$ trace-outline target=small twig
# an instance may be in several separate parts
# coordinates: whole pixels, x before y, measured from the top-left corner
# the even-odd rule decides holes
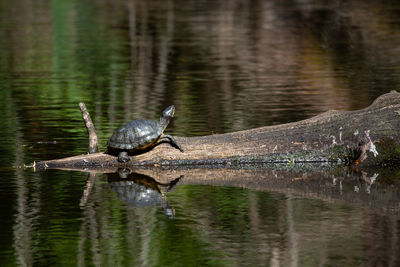
[[[89,142],[88,153],[90,154],[98,152],[98,140],[97,135],[95,130],[94,125],[92,121],[89,113],[84,103],[82,102],[78,104],[82,113],[82,117],[83,119],[88,132],[89,138]]]

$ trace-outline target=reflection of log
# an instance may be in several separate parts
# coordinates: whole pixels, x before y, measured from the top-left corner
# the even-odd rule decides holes
[[[400,173],[396,172],[389,168],[374,168],[370,170],[358,172],[349,167],[331,166],[324,164],[304,164],[300,166],[284,164],[279,166],[271,164],[252,166],[246,166],[242,168],[194,168],[188,169],[183,168],[163,169],[155,167],[135,169],[135,175],[151,177],[156,184],[169,184],[177,182],[176,186],[177,190],[182,184],[239,187],[259,191],[277,192],[286,194],[291,193],[297,196],[313,199],[318,199],[332,203],[355,204],[379,210],[399,212],[400,208],[399,202],[400,196]],[[98,169],[88,172],[93,173],[115,172],[114,169]],[[129,182],[129,177],[119,179]],[[109,183],[113,181],[107,173]],[[111,176],[118,176],[117,172]],[[131,171],[123,169],[122,171]]]
[[[222,164],[231,165],[245,163],[269,162],[275,163],[316,162],[342,162],[373,165],[378,164],[392,164],[400,161],[400,93],[393,91],[376,99],[371,106],[361,110],[353,111],[329,111],[309,119],[297,122],[275,126],[270,126],[230,133],[197,137],[176,137],[176,140],[186,152],[182,153],[168,144],[161,144],[150,151],[133,157],[128,163],[119,163],[116,157],[101,153],[71,157],[57,160],[42,161],[35,164],[39,168],[71,168],[122,167],[148,165],[161,165],[165,166],[180,165]]]

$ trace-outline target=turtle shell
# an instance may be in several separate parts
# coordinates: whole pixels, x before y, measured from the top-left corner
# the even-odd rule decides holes
[[[152,146],[158,140],[161,135],[163,131],[162,127],[158,121],[146,120],[141,119],[139,120],[134,120],[121,127],[115,131],[109,140],[107,145],[109,151],[116,151],[121,150],[125,151],[136,150],[142,150]]]

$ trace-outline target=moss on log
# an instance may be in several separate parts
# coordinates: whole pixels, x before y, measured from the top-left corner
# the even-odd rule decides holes
[[[229,165],[253,163],[281,163],[330,162],[352,164],[359,166],[388,165],[397,165],[400,161],[400,93],[393,91],[379,97],[367,108],[354,111],[340,111],[332,110],[306,120],[274,126],[269,126],[230,133],[195,137],[176,137],[176,141],[181,145],[185,152],[183,153],[166,143],[159,145],[147,152],[131,157],[131,161],[124,163],[117,162],[117,157],[102,153],[96,153],[53,160],[41,161],[35,164],[35,168],[67,168],[71,169],[100,168],[137,168],[141,166],[192,166],[216,164]]]

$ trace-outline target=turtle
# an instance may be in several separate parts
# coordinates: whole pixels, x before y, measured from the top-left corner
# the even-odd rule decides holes
[[[123,163],[129,161],[132,154],[152,148],[162,142],[168,142],[183,153],[184,151],[177,143],[172,135],[162,134],[168,125],[175,112],[175,108],[173,104],[164,110],[160,119],[160,121],[149,120],[143,119],[133,120],[117,129],[109,139],[107,145],[107,153],[113,155],[118,156],[118,161]]]

